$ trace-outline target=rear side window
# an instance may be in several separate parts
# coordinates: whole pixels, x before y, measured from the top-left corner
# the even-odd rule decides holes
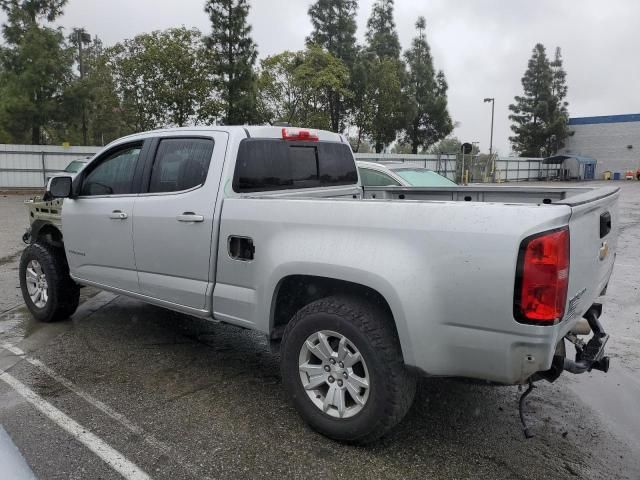
[[[152,170],[149,188],[149,193],[183,191],[203,184],[206,178],[215,143],[210,139],[188,138],[167,138],[160,140],[157,150]]]
[[[240,143],[233,183],[233,187],[236,192],[249,192],[357,184],[358,177],[352,153],[347,145],[333,142],[289,142],[276,139],[245,139]]]

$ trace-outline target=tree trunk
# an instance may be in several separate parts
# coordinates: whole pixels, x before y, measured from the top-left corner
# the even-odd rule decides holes
[[[32,128],[32,142],[31,140],[32,145],[39,145],[40,143],[40,126],[38,125],[33,125]]]
[[[340,133],[340,106],[341,108],[340,102],[338,96],[335,92],[331,92],[329,96],[330,110],[332,129],[335,133]]]
[[[356,154],[357,152],[358,154],[361,143],[362,135],[362,130],[360,127],[358,130],[357,140],[355,149],[354,150]]]

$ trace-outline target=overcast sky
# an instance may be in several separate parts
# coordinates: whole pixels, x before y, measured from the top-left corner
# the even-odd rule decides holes
[[[510,152],[508,106],[521,91],[521,80],[534,44],[542,42],[551,56],[556,46],[562,47],[569,89],[569,109],[572,116],[640,113],[640,2],[636,0],[420,0],[395,0],[395,20],[403,49],[408,47],[415,32],[414,22],[421,14],[427,19],[427,34],[437,68],[444,70],[449,84],[449,107],[452,118],[459,124],[454,134],[464,141],[479,141],[483,150],[488,150],[490,127],[490,105],[483,103],[483,97],[496,97],[494,145],[502,155]],[[208,31],[208,20],[203,11],[204,0],[69,0],[64,16],[57,22],[68,28],[84,26],[91,34],[97,34],[108,45],[142,32],[182,25]],[[302,49],[311,26],[307,13],[311,0],[252,0],[249,19],[261,58],[281,51]],[[363,41],[372,0],[360,0],[357,18],[359,43]]]

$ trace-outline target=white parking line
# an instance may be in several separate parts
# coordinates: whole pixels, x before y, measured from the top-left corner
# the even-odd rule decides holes
[[[139,436],[148,444],[165,454],[173,458],[173,462],[177,463],[190,473],[195,474],[196,469],[193,465],[178,458],[172,448],[167,445],[146,432],[140,427],[123,415],[112,409],[111,407],[79,388],[68,379],[60,375],[56,372],[37,359],[29,356],[20,348],[6,342],[0,341],[0,347],[19,357],[42,371],[56,381],[117,422],[131,432]]]
[[[71,381],[55,372],[39,360],[29,356],[21,349],[6,342],[0,342],[0,347],[8,351],[17,356],[23,357],[25,361],[38,368],[71,391],[82,398],[93,406],[118,422],[133,433],[140,435],[144,435],[144,431],[121,414],[115,411],[107,405],[89,394],[76,387]]]
[[[0,380],[4,381],[38,410],[84,445],[127,480],[146,480],[151,478],[144,471],[87,429],[49,403],[8,373],[4,372],[0,374]]]

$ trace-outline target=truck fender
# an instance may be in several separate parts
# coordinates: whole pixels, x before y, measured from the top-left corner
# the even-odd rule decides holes
[[[320,282],[340,282],[347,283],[354,287],[361,287],[374,292],[386,303],[391,313],[400,342],[405,363],[410,365],[414,363],[410,336],[408,331],[405,313],[399,296],[391,283],[386,279],[374,273],[346,266],[319,264],[306,264],[306,262],[293,262],[295,263],[282,265],[274,271],[267,290],[270,303],[270,332],[278,329],[278,322],[276,316],[276,308],[280,292],[287,279],[294,277],[302,277],[311,278]],[[290,318],[286,318],[287,323]]]

